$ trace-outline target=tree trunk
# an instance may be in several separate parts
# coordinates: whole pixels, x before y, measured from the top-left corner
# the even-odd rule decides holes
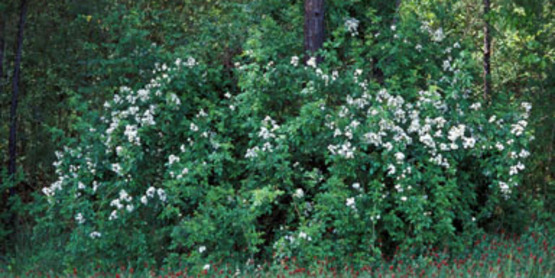
[[[490,63],[491,47],[490,26],[488,17],[490,10],[490,0],[483,0],[484,26],[484,47],[483,52],[484,56],[483,67],[484,97],[485,100],[490,95],[491,87],[491,78]]]
[[[20,70],[23,42],[23,34],[27,4],[27,0],[22,0],[21,3],[20,17],[19,22],[17,38],[17,46],[14,66],[14,70],[12,86],[13,86],[10,116],[10,125],[9,148],[9,165],[8,172],[10,177],[14,180],[16,171],[16,139],[17,117],[17,111],[19,88]],[[15,188],[11,186],[10,191],[11,196],[15,194]]]
[[[305,0],[305,15],[304,38],[304,44],[305,50],[309,56],[313,57],[318,50],[323,46],[324,38],[324,0]],[[319,56],[315,58],[317,62],[321,62],[322,58],[323,57]],[[304,61],[308,60],[306,57]]]
[[[4,12],[0,10],[0,91],[3,91],[3,84],[4,78],[3,80],[4,75],[3,66],[4,50],[5,38],[4,40],[5,34],[5,19]]]

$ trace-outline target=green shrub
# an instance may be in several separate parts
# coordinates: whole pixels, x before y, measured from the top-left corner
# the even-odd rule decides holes
[[[222,85],[219,66],[187,56],[156,63],[152,73],[142,73],[148,82],[121,87],[112,99],[105,103],[103,113],[87,112],[87,106],[76,96],[74,102],[84,105],[77,129],[79,137],[57,154],[58,160],[55,164],[58,180],[42,190],[44,214],[35,229],[59,241],[64,253],[61,259],[64,266],[155,263],[177,264],[182,260],[193,266],[227,258],[240,263],[295,256],[300,260],[331,256],[349,258],[360,262],[375,259],[399,246],[424,250],[431,246],[461,248],[479,232],[481,225],[493,220],[515,200],[532,133],[526,126],[531,105],[499,101],[489,104],[481,102],[481,89],[474,86],[475,65],[464,43],[453,40],[439,27],[409,19],[378,34],[376,27],[364,27],[352,20],[332,30],[332,37],[321,54],[325,61],[317,66],[313,58],[296,55],[267,55],[273,46],[253,26],[243,53],[235,62],[234,75],[238,80],[236,89]],[[376,67],[382,71],[382,81],[371,69]],[[272,27],[269,21],[261,26]]]

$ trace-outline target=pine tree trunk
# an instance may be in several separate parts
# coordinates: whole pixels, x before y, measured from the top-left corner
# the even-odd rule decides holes
[[[3,80],[4,74],[3,67],[4,49],[5,41],[4,36],[5,38],[5,17],[3,11],[0,11],[0,91],[3,91],[3,86],[2,86],[4,79]]]
[[[484,95],[484,99],[487,99],[490,94],[491,88],[491,74],[490,63],[491,47],[490,26],[488,17],[490,10],[490,0],[483,0],[483,5],[484,5],[483,9],[485,25],[484,23],[484,44],[483,55],[484,53],[483,69]]]
[[[324,0],[305,0],[305,15],[304,38],[304,42],[305,50],[309,56],[313,57],[318,50],[323,46],[324,38]],[[322,58],[321,56],[316,57],[317,62],[321,62]],[[307,60],[305,57],[305,61]]]
[[[15,177],[16,169],[16,141],[17,119],[17,110],[19,90],[20,70],[23,42],[23,34],[27,4],[27,0],[22,0],[21,3],[20,17],[19,22],[17,38],[17,46],[14,66],[14,70],[12,86],[13,86],[10,116],[10,125],[9,148],[9,165],[8,172],[13,181]],[[13,186],[10,190],[11,195],[15,195],[15,190]]]

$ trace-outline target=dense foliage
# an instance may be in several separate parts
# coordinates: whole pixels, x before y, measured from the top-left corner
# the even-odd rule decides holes
[[[115,265],[186,265],[196,271],[207,265],[228,262],[245,265],[294,257],[301,263],[315,258],[337,257],[359,265],[376,262],[401,248],[421,255],[433,247],[461,251],[479,237],[502,227],[518,233],[526,226],[541,222],[552,232],[550,201],[553,197],[551,176],[552,132],[550,83],[553,55],[548,23],[538,26],[532,21],[510,22],[513,13],[550,18],[552,5],[543,0],[530,5],[496,2],[493,21],[508,37],[498,36],[500,54],[494,55],[494,94],[483,99],[477,23],[465,17],[464,10],[477,5],[477,1],[403,1],[399,11],[391,1],[326,1],[326,42],[319,53],[322,63],[303,52],[303,1],[186,1],[177,4],[164,1],[107,1],[81,6],[63,2],[47,6],[57,16],[31,13],[31,30],[39,30],[41,20],[61,22],[75,40],[48,37],[76,54],[63,56],[54,48],[47,51],[52,70],[23,69],[25,88],[34,88],[36,97],[58,113],[24,131],[34,136],[51,134],[52,140],[34,139],[23,164],[36,164],[37,169],[24,169],[14,182],[3,173],[2,189],[17,188],[19,194],[5,199],[0,235],[13,235],[12,214],[19,210],[21,226],[38,250],[27,260],[36,267],[59,269],[77,266],[109,268]],[[38,52],[38,47],[28,42],[41,38],[31,32],[26,47]],[[550,149],[542,153],[533,152],[541,147]],[[2,11],[17,10],[8,4]]]

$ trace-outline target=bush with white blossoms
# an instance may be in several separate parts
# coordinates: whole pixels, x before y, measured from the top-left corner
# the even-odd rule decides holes
[[[425,23],[415,27],[400,25],[391,28],[378,39],[369,38],[375,45],[365,54],[353,50],[360,37],[351,34],[361,33],[372,34],[372,29],[363,30],[357,19],[348,19],[331,40],[341,42],[347,49],[342,60],[335,51],[322,51],[322,64],[298,53],[274,61],[253,56],[261,45],[249,45],[234,71],[238,79],[237,89],[221,85],[218,70],[190,57],[155,65],[153,73],[156,77],[142,85],[123,86],[105,105],[102,117],[82,117],[82,136],[74,145],[59,152],[55,168],[60,178],[42,191],[48,203],[48,229],[71,231],[71,240],[67,247],[69,261],[101,254],[121,261],[148,257],[204,263],[234,254],[233,259],[244,262],[273,254],[277,259],[286,256],[312,257],[341,256],[357,258],[380,255],[383,249],[397,245],[423,247],[431,245],[455,245],[478,232],[481,223],[492,221],[500,209],[517,194],[522,172],[525,168],[530,132],[527,127],[530,104],[511,107],[506,103],[482,103],[480,88],[476,87],[471,57],[460,42],[452,41],[441,27]],[[377,82],[371,67],[373,56],[392,63],[381,67],[384,80]],[[422,53],[434,54],[422,59]]]

